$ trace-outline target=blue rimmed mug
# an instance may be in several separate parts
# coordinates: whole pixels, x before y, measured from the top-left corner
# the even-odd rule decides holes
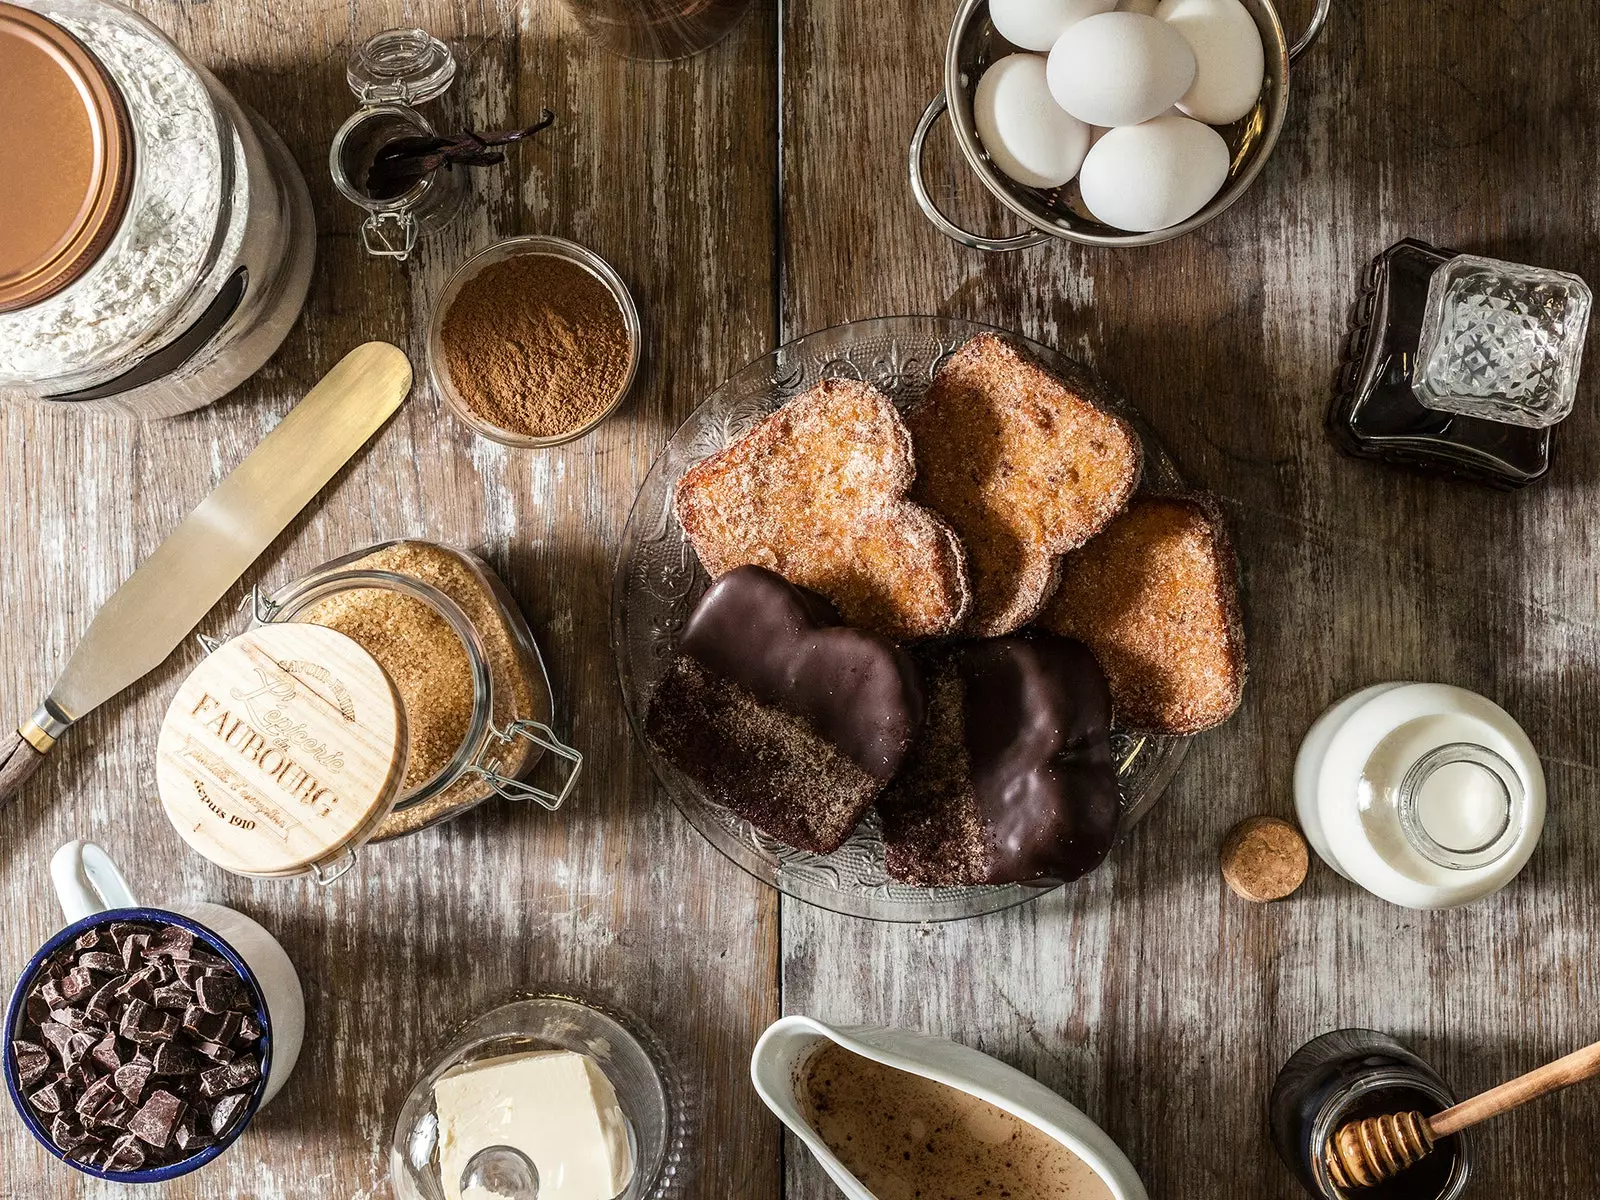
[[[61,847],[51,862],[52,882],[68,924],[35,952],[15,985],[6,1011],[3,1042],[3,1072],[7,1092],[28,1130],[53,1155],[86,1174],[115,1182],[156,1183],[192,1172],[222,1154],[282,1087],[293,1070],[303,1042],[305,1021],[303,993],[297,972],[279,943],[264,927],[237,911],[207,902],[182,901],[165,908],[140,905],[111,856],[94,843],[75,841]],[[189,930],[221,954],[238,974],[256,1003],[255,1016],[261,1027],[262,1078],[249,1105],[231,1129],[213,1145],[175,1163],[132,1171],[108,1171],[69,1158],[53,1142],[46,1127],[23,1098],[13,1044],[25,1019],[26,997],[43,965],[84,931],[116,921],[131,921],[175,925]]]

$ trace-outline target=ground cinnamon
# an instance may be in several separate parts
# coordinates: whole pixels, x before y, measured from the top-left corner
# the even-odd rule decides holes
[[[632,345],[622,311],[610,289],[581,265],[551,254],[527,254],[493,263],[463,284],[445,314],[440,337],[449,380],[465,406],[482,421],[509,432],[532,437],[558,437],[597,420],[617,398],[626,378]]]

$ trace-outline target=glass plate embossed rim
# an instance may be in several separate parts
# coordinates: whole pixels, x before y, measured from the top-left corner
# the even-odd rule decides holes
[[[612,591],[612,648],[631,727],[662,786],[685,817],[713,846],[745,871],[789,896],[843,914],[883,921],[934,922],[974,917],[1025,903],[1060,885],[1010,885],[929,889],[895,883],[886,875],[880,827],[873,811],[839,851],[819,856],[784,846],[704,796],[699,787],[655,753],[643,733],[647,702],[689,613],[709,582],[673,514],[673,490],[685,470],[732,442],[785,401],[828,377],[860,378],[878,386],[903,410],[921,397],[940,363],[979,332],[999,332],[1024,348],[1052,372],[1077,385],[1134,425],[1144,443],[1145,463],[1140,492],[1161,494],[1186,490],[1176,467],[1138,413],[1075,360],[1010,331],[966,321],[922,315],[859,320],[803,336],[750,363],[715,390],[677,430],[654,462],[638,494],[621,538]],[[1131,829],[1161,795],[1187,751],[1188,738],[1139,737],[1113,731],[1113,750],[1123,770],[1124,830]]]

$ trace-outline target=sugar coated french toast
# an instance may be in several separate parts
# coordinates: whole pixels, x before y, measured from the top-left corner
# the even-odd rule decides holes
[[[911,496],[953,525],[968,554],[974,600],[963,631],[971,636],[997,636],[1012,632],[1038,615],[1057,583],[1061,556],[1088,541],[1125,506],[1140,477],[1143,447],[1131,425],[1097,405],[1093,394],[1101,387],[1086,374],[1070,381],[1057,378],[1001,337],[985,333],[970,340],[940,368],[926,396],[908,417],[918,469]]]
[[[708,572],[714,577],[745,564],[761,565],[830,599],[847,623],[905,641],[949,634],[960,627],[971,601],[963,548],[949,524],[906,497],[915,473],[911,436],[888,398],[868,384],[849,380],[827,380],[783,406],[736,442],[687,471],[676,488],[676,516]]]
[[[1090,647],[1109,678],[1117,722],[1126,728],[1162,734],[1192,734],[1221,723],[1234,713],[1241,701],[1246,675],[1245,647],[1238,593],[1236,559],[1216,502],[1208,496],[1163,497],[1140,496],[1096,538],[1066,558],[1060,585],[1040,623],[1054,632],[1078,639]]]

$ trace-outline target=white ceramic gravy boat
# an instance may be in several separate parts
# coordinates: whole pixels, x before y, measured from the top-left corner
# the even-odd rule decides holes
[[[908,1030],[882,1027],[833,1027],[805,1016],[789,1016],[774,1023],[763,1034],[754,1050],[751,1067],[754,1086],[765,1103],[805,1144],[849,1200],[879,1200],[831,1152],[806,1117],[797,1090],[797,1072],[820,1043],[830,1041],[876,1062],[938,1082],[986,1101],[1031,1124],[1064,1145],[1100,1176],[1116,1200],[1148,1200],[1148,1195],[1133,1166],[1108,1135],[1078,1109],[1030,1077],[981,1052],[953,1042]]]

